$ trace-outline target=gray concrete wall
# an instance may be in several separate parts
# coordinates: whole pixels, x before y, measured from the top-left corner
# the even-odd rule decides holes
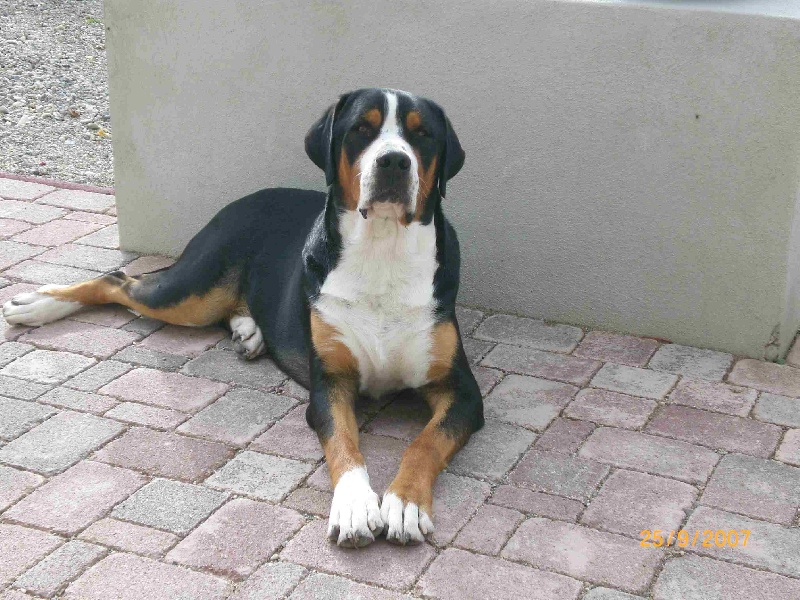
[[[527,0],[353,0],[348,2],[212,0],[105,0],[117,195],[122,245],[133,250],[174,253],[223,205],[257,188],[280,185],[323,189],[323,177],[305,156],[302,139],[308,127],[340,92],[364,86],[396,87],[434,98],[447,109],[468,155],[464,170],[449,184],[446,211],[459,230],[463,256],[461,302],[558,321],[667,338],[759,357],[778,323],[797,328],[797,288],[787,277],[795,200],[800,179],[800,20],[714,11],[640,7],[616,3]]]

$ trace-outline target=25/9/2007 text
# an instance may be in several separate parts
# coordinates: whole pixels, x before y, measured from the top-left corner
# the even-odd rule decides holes
[[[650,548],[674,545],[683,548],[689,546],[694,547],[698,545],[705,547],[710,547],[714,546],[721,547],[727,546],[731,547],[746,546],[751,530],[708,530],[697,530],[693,534],[686,530],[670,530],[669,532],[660,530],[643,530],[639,533],[642,538],[640,546]]]

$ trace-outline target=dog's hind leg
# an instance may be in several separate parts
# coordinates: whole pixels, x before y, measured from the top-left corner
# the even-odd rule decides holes
[[[231,316],[239,304],[238,277],[222,277],[219,282],[200,292],[189,292],[182,290],[181,280],[170,275],[171,268],[138,277],[131,277],[119,271],[77,284],[66,286],[47,285],[34,292],[21,294],[8,301],[3,307],[3,315],[10,324],[17,324],[38,326],[67,316],[79,310],[82,306],[114,303],[123,305],[142,315],[177,325],[204,326],[224,320]]]

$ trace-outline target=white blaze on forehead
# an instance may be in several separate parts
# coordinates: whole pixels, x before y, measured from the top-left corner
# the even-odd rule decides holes
[[[361,175],[360,182],[360,199],[358,209],[366,208],[371,198],[377,176],[377,159],[388,152],[399,151],[407,155],[411,163],[410,167],[409,188],[408,193],[411,200],[410,211],[414,212],[416,208],[417,194],[419,189],[418,162],[411,146],[403,136],[403,130],[398,109],[398,94],[387,90],[384,94],[386,101],[386,108],[385,117],[378,135],[362,154],[358,164]]]

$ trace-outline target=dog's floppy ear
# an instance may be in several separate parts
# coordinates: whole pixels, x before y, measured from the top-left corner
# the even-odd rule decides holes
[[[443,199],[446,195],[446,182],[457,174],[463,166],[465,158],[465,153],[455,133],[451,123],[444,110],[439,107],[440,112],[445,124],[446,133],[445,140],[445,146],[442,159],[442,163],[439,175],[439,194]]]
[[[338,102],[329,107],[319,120],[310,128],[305,138],[305,151],[314,164],[325,172],[327,186],[331,185],[336,177],[336,171],[333,155],[334,151],[333,128],[336,120],[349,94],[344,94],[339,98]]]

